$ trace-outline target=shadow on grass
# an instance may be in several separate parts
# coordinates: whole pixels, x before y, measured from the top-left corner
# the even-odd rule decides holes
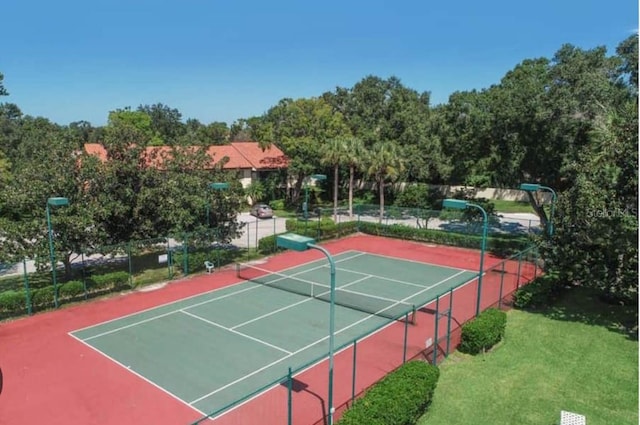
[[[626,335],[630,340],[638,341],[638,304],[626,305],[607,303],[601,299],[601,293],[592,289],[580,287],[572,287],[564,290],[552,304],[546,307],[525,310],[534,313],[538,313],[555,320],[579,322],[591,325],[602,326],[611,331]]]

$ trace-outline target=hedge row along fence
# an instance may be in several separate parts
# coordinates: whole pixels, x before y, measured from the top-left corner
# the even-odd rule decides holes
[[[347,410],[338,422],[339,425],[409,425],[416,424],[418,420],[427,410],[431,402],[439,376],[439,369],[435,366],[422,361],[411,361],[404,364],[377,383],[360,398],[355,401],[351,408]]]
[[[459,351],[470,354],[477,354],[486,351],[501,341],[505,333],[507,316],[505,312],[491,307],[483,312],[474,319],[463,325],[462,329],[461,342],[458,348]]]
[[[110,292],[117,290],[123,290],[130,289],[129,280],[129,275],[125,272],[114,272],[101,275],[91,276],[83,281],[73,280],[58,285],[58,293],[59,301],[66,302],[80,300]],[[52,285],[21,291],[11,290],[0,292],[0,316],[7,316],[16,312],[29,313],[35,310],[42,310],[50,308],[54,306],[55,287]]]

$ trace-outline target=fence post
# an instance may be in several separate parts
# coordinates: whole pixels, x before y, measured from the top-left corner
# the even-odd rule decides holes
[[[133,282],[132,263],[132,262],[131,241],[130,243],[130,240],[127,244],[128,259],[129,277],[129,286],[133,288]]]
[[[188,238],[186,233],[183,233],[183,275],[186,276],[189,274],[189,268],[188,249]]]
[[[274,248],[274,252],[278,251],[277,250],[277,246],[276,229],[276,218],[274,215],[273,220],[273,232]]]
[[[405,316],[404,336],[403,347],[403,359],[402,363],[404,364],[406,361],[407,344],[408,336],[409,313],[406,313]]]
[[[26,258],[23,258],[23,282],[25,289],[26,300],[26,304],[28,315],[32,315],[32,307],[30,291],[26,262]]]
[[[504,260],[502,263],[501,271],[501,275],[499,292],[498,309],[502,309],[503,290],[503,286],[505,271],[505,262],[508,260]]]
[[[85,261],[84,253],[81,253],[82,267],[83,285],[84,293],[84,297],[86,301],[88,298],[88,294],[86,282]]]
[[[258,249],[258,243],[259,225],[258,219],[256,216],[256,225],[255,240],[255,244],[256,252]]]
[[[533,255],[534,269],[534,279],[537,278],[538,270],[538,254],[537,250],[535,250]]]
[[[523,251],[520,251],[518,254],[518,263],[517,278],[517,282],[516,289],[518,290],[520,287],[521,269],[522,261],[522,257]]]
[[[352,376],[352,391],[351,402],[353,406],[353,404],[355,399],[356,381],[356,367],[357,361],[356,363],[357,356],[356,352],[357,344],[357,340],[353,340],[353,355]]]
[[[287,419],[288,417],[287,423],[288,425],[292,425],[292,370],[289,366],[288,371],[287,387],[288,389],[288,396]]]
[[[434,341],[433,360],[433,365],[437,367],[437,361],[438,339],[438,335],[439,313],[439,304],[440,296],[437,296],[436,301],[435,323]]]
[[[450,352],[450,347],[451,325],[452,314],[453,300],[453,296],[454,292],[452,288],[450,291],[449,298],[449,307],[447,323],[447,336],[446,355],[448,356]]]

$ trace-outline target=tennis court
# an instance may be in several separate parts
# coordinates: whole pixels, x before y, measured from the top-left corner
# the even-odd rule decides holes
[[[238,272],[243,282],[75,331],[71,335],[177,399],[205,414],[219,410],[287,374],[289,368],[295,370],[315,359],[328,354],[329,296],[330,274],[325,258],[283,270],[264,270],[255,265],[241,265]],[[346,251],[334,256],[337,268],[336,278],[335,341],[337,346],[368,334],[395,319],[403,320],[415,310],[449,290],[477,277],[477,272],[428,264],[357,251]]]

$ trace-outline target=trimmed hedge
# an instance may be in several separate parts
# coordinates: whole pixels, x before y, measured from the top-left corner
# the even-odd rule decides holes
[[[26,306],[26,293],[23,291],[16,291],[10,290],[8,291],[0,292],[0,311],[6,311],[8,312],[25,310]]]
[[[83,282],[79,281],[70,281],[63,284],[59,287],[59,294],[60,298],[67,299],[72,299],[80,296],[85,294],[85,288]]]
[[[519,309],[544,307],[550,303],[556,296],[561,287],[559,283],[557,274],[552,273],[539,276],[526,285],[521,287],[514,293],[513,300],[513,305]]]
[[[462,326],[461,342],[458,348],[459,351],[470,354],[477,354],[486,350],[492,347],[499,342],[500,342],[504,335],[507,317],[505,312],[494,308],[483,311],[479,316]]]
[[[482,240],[482,235],[452,232],[430,229],[421,229],[399,224],[387,225],[369,222],[359,222],[358,229],[363,233],[390,237],[394,237],[407,240],[412,240],[466,248],[480,249]],[[502,236],[487,236],[487,250],[499,256],[505,257],[524,250],[529,247],[531,243],[528,237],[517,235],[506,235]]]
[[[425,413],[429,406],[439,377],[439,370],[436,366],[420,361],[412,361],[406,363],[386,376],[369,390],[346,411],[338,423],[342,425],[411,425],[416,424],[419,418]]]
[[[296,219],[288,219],[285,225],[288,232],[294,232],[301,235],[305,235],[313,238],[317,240],[322,240],[329,239],[357,232],[357,222],[353,221],[349,222],[334,223],[331,219],[324,219],[319,222],[311,221],[309,222],[305,233],[305,223]],[[258,250],[263,254],[270,254],[277,251],[276,240],[277,234],[261,238],[258,242]]]
[[[87,290],[90,292],[94,290],[112,289],[116,289],[124,287],[129,287],[129,274],[124,271],[118,271],[99,275],[94,275],[89,278],[87,282]]]

